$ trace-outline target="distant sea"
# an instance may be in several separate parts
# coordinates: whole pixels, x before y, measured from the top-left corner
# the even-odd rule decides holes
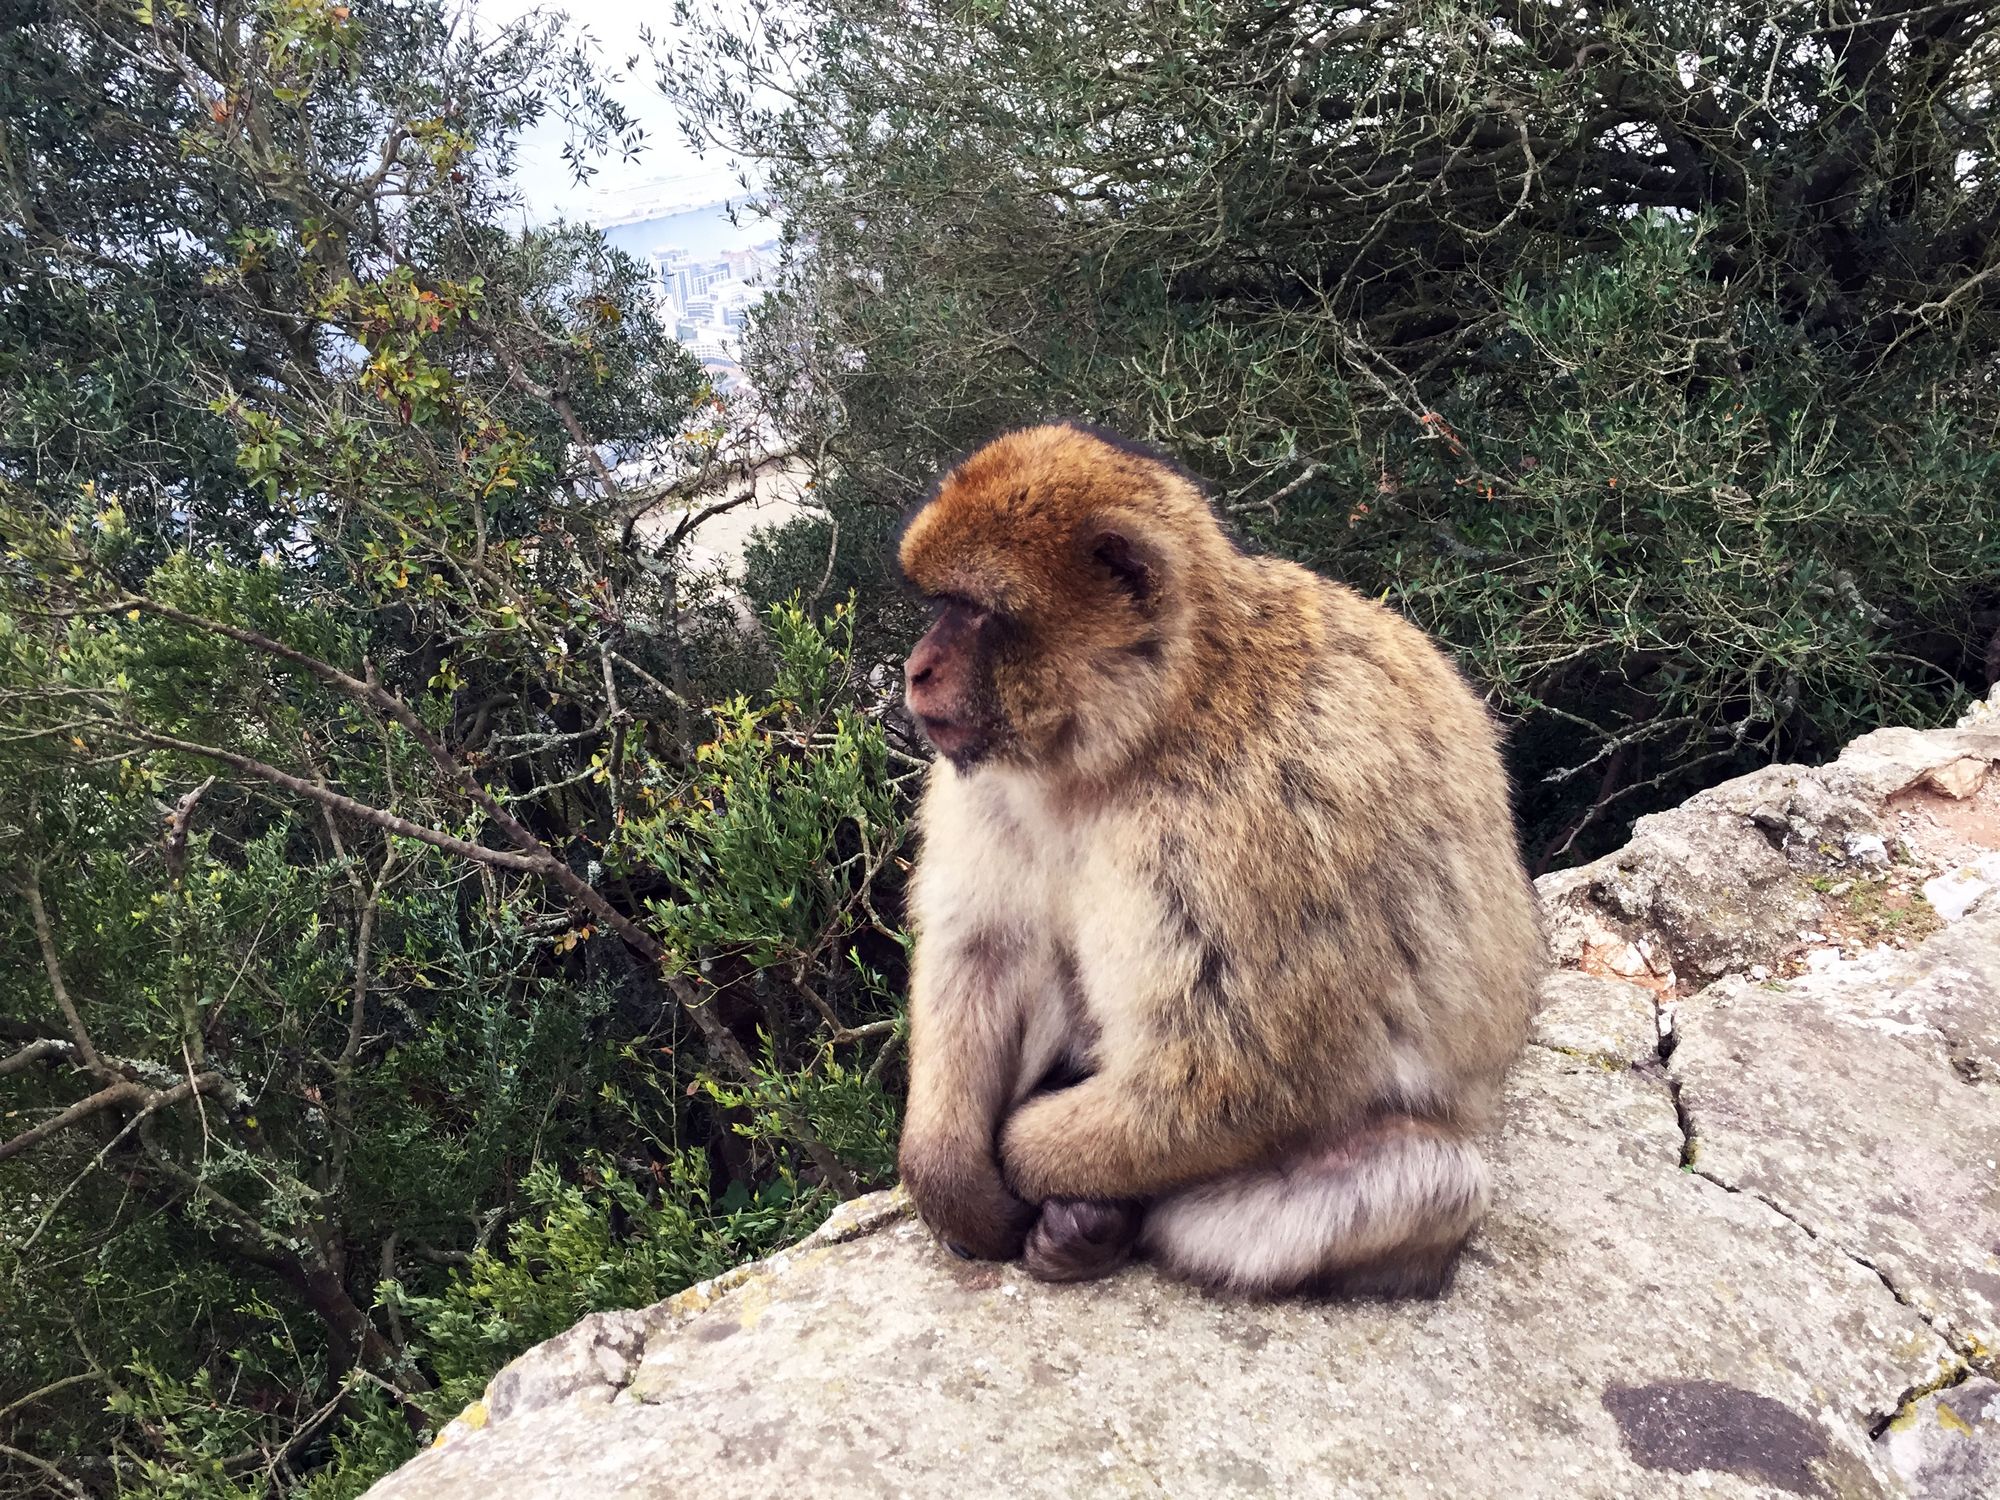
[[[663,216],[601,226],[608,241],[617,248],[641,258],[660,251],[679,249],[697,256],[744,249],[777,237],[780,227],[775,221],[741,213],[742,224],[732,224],[727,214],[727,200],[675,211]]]

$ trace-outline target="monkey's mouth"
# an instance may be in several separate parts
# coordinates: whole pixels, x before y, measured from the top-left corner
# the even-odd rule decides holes
[[[977,758],[986,748],[987,735],[978,723],[919,714],[917,718],[921,730],[935,750],[960,765]]]

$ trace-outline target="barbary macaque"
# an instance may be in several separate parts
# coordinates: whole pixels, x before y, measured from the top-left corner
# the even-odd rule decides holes
[[[1524,1042],[1544,956],[1536,902],[1522,865],[1493,721],[1441,650],[1392,611],[1286,561],[1246,554],[1230,540],[1194,479],[1160,455],[1089,428],[1059,424],[1006,433],[954,467],[910,522],[899,548],[903,571],[937,613],[906,665],[906,704],[938,754],[920,812],[921,849],[912,882],[911,1086],[899,1164],[922,1218],[961,1255],[1024,1259],[1035,1276],[1067,1281],[1103,1274],[1136,1250],[1179,1277],[1240,1292],[1436,1293],[1490,1198],[1476,1137],[1494,1114],[1505,1073]]]

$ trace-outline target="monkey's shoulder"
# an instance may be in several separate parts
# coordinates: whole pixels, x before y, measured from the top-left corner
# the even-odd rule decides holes
[[[1243,663],[1248,713],[1221,716],[1240,720],[1224,740],[1253,758],[1260,754],[1291,760],[1325,758],[1351,771],[1409,762],[1412,748],[1434,772],[1492,780],[1499,772],[1497,725],[1443,643],[1385,603],[1289,561],[1260,558],[1259,583],[1245,604],[1233,657]]]

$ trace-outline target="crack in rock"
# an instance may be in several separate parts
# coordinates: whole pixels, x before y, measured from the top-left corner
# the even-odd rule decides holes
[[[1749,1197],[1775,1213],[1814,1243],[1823,1245],[1870,1273],[1896,1304],[1912,1313],[1953,1352],[1954,1361],[1929,1380],[1913,1383],[1887,1412],[1876,1417],[1868,1427],[1871,1440],[1877,1439],[1924,1398],[1954,1388],[1983,1371],[1978,1345],[1941,1323],[1933,1314],[1909,1297],[1882,1266],[1837,1238],[1824,1233],[1766,1192],[1745,1188],[1697,1164],[1701,1142],[1683,1080],[1668,1070],[1680,1036],[1671,1026],[1662,1025],[1658,1053],[1659,1066],[1682,1134],[1681,1166],[1687,1174],[1730,1194]]]
[[[1738,1186],[1700,1167],[1689,1166],[1689,1174],[1728,1193],[1748,1197],[1773,1211],[1816,1244],[1822,1244],[1873,1275],[1895,1303],[1912,1313],[1954,1353],[1954,1361],[1930,1380],[1914,1383],[1899,1398],[1890,1411],[1874,1419],[1869,1430],[1870,1439],[1877,1437],[1922,1397],[1953,1387],[1978,1373],[1977,1349],[1946,1327],[1899,1288],[1891,1275],[1868,1257],[1815,1228],[1766,1193]]]

